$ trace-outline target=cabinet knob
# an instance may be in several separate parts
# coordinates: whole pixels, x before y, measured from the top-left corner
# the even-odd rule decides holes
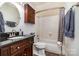
[[[17,47],[17,49],[20,49],[20,47]]]
[[[25,57],[27,54],[24,54]]]

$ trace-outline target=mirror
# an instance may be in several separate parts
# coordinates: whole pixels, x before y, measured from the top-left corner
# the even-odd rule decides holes
[[[6,25],[10,27],[16,27],[19,23],[20,19],[20,15],[18,10],[16,6],[14,4],[7,2],[3,4],[0,8],[0,12],[2,12],[4,20]]]

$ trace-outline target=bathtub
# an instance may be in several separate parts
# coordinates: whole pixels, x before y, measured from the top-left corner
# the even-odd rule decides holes
[[[45,50],[52,53],[61,54],[61,49],[57,44],[57,40],[45,39],[40,39],[39,42],[43,42],[47,44],[46,45]],[[35,49],[33,48],[34,53],[35,53]]]

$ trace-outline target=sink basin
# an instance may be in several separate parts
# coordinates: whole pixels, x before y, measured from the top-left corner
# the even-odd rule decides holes
[[[12,42],[12,40],[8,40],[0,42],[0,45],[4,45]]]
[[[14,39],[12,40],[17,39],[21,39],[25,37],[23,36],[16,36],[18,37],[7,38],[10,39]]]

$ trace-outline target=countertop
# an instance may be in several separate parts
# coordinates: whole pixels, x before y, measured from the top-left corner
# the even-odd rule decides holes
[[[22,37],[22,38],[17,39],[19,38],[13,39],[9,39],[5,41],[0,42],[0,46],[1,46],[13,43],[17,41],[23,40],[30,37],[35,36],[33,35],[25,35],[20,37]],[[21,36],[17,36],[19,37]]]

